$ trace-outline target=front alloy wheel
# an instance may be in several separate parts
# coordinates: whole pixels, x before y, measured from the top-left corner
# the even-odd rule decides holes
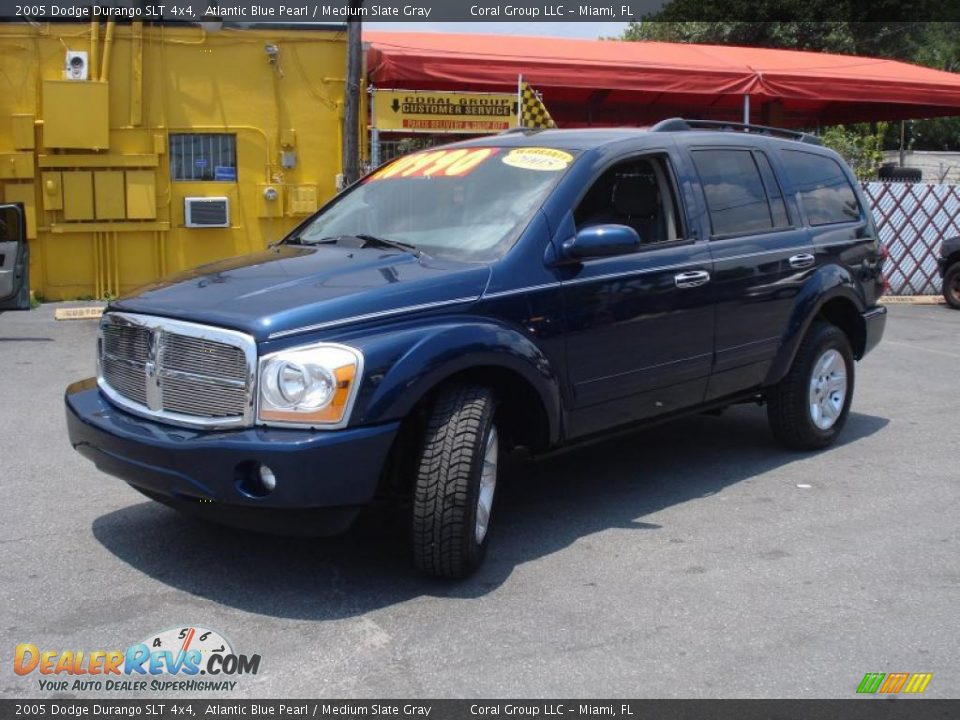
[[[480,481],[480,489],[478,494],[476,514],[476,540],[478,544],[483,543],[488,530],[497,480],[499,445],[496,426],[491,426],[487,438]]]

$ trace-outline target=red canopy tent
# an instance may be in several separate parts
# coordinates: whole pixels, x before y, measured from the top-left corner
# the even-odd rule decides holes
[[[560,126],[611,125],[645,125],[670,116],[739,121],[743,117],[745,97],[749,97],[752,121],[790,127],[851,122],[909,119],[960,114],[960,75],[890,60],[812,52],[724,46],[492,35],[366,31],[368,77],[372,85],[383,88],[502,92],[516,89],[518,74],[543,94],[545,103]]]

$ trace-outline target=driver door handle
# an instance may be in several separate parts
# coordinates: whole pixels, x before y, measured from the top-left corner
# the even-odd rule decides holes
[[[795,269],[803,269],[812,266],[815,262],[815,258],[812,254],[806,253],[802,253],[791,256],[788,261],[791,267]]]
[[[701,286],[710,281],[710,274],[706,271],[701,270],[697,271],[690,271],[677,274],[674,279],[677,288],[692,288]]]

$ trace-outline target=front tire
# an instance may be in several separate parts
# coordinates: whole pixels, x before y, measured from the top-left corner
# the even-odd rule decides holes
[[[943,279],[943,294],[946,301],[953,309],[960,309],[960,262],[956,262],[947,269]]]
[[[840,433],[848,416],[854,388],[854,362],[849,340],[844,332],[837,327],[828,323],[816,322],[809,330],[800,347],[788,374],[768,393],[767,414],[773,434],[786,447],[798,450],[814,450],[830,446]]]
[[[414,486],[412,531],[414,563],[419,570],[434,576],[456,579],[468,576],[482,563],[486,551],[498,469],[500,437],[495,421],[496,401],[488,388],[471,385],[456,385],[442,392],[434,404],[423,437]]]

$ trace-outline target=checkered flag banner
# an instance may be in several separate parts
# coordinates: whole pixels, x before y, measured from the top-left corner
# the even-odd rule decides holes
[[[519,106],[518,119],[520,127],[535,129],[548,129],[557,127],[549,112],[544,104],[540,93],[536,91],[527,83],[523,81],[521,75],[518,85],[518,100]]]

